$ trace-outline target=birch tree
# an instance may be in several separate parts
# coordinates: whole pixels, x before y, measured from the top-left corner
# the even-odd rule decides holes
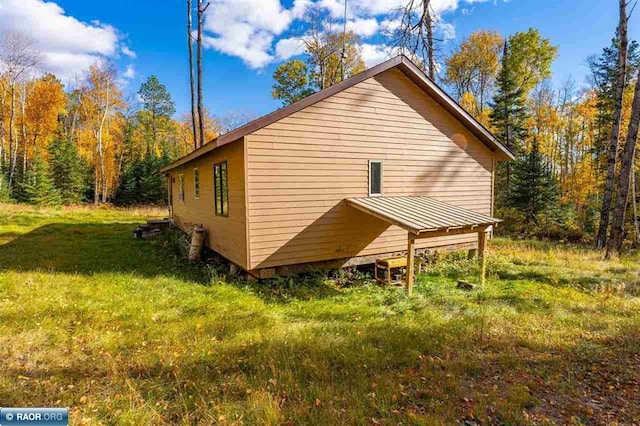
[[[3,88],[9,95],[8,155],[9,159],[8,182],[9,188],[13,187],[15,179],[16,168],[18,161],[18,153],[20,148],[16,121],[18,113],[17,108],[18,98],[21,93],[19,85],[21,80],[25,78],[31,70],[35,69],[40,62],[40,54],[35,48],[32,41],[20,33],[12,32],[6,32],[0,35],[0,65],[3,78],[1,80]]]
[[[116,119],[116,113],[123,105],[120,92],[116,84],[116,71],[112,64],[103,63],[91,66],[89,70],[83,96],[83,107],[86,121],[93,136],[93,159],[92,164],[94,171],[94,203],[106,202],[109,192],[109,183],[107,179],[107,170],[109,166],[107,158],[107,150],[113,153],[113,147],[108,147],[106,142],[112,140],[114,130],[110,126],[111,122]],[[112,154],[109,158],[113,158]]]
[[[630,185],[631,178],[633,174],[632,169],[634,164],[634,160],[640,123],[640,83],[640,72],[636,84],[626,142],[621,155],[621,164],[616,193],[613,215],[609,240],[607,245],[606,258],[610,258],[614,252],[620,255],[622,251],[625,231],[625,217],[627,208]]]
[[[627,57],[628,49],[628,35],[627,30],[628,18],[626,8],[627,5],[626,0],[619,0],[619,23],[617,31],[618,35],[618,62],[617,79],[615,88],[614,103],[614,108],[612,120],[612,125],[607,154],[607,167],[605,184],[600,213],[600,219],[596,241],[596,248],[601,249],[605,247],[609,225],[615,178],[619,136],[621,124],[623,94],[626,80]]]

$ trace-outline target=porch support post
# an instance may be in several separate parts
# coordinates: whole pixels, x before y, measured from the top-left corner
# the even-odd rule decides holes
[[[406,291],[409,296],[412,294],[414,281],[415,263],[415,236],[410,233],[408,235],[407,262],[406,285]]]
[[[486,261],[485,250],[486,246],[487,236],[486,229],[478,233],[478,248],[477,253],[480,264],[480,274],[481,282],[484,286],[485,283],[486,271]]]

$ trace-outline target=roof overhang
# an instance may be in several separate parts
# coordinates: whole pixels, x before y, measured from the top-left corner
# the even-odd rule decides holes
[[[482,142],[495,152],[497,161],[514,160],[515,156],[510,150],[498,141],[496,137],[452,98],[411,61],[403,55],[399,55],[332,86],[307,97],[290,105],[277,110],[216,138],[176,161],[160,169],[161,172],[167,172],[197,158],[222,146],[239,140],[248,135],[290,115],[366,80],[393,68],[397,68],[427,93],[440,105],[455,117]]]
[[[501,220],[425,196],[396,196],[390,197],[380,196],[382,197],[354,198],[345,199],[348,205],[389,223],[398,226],[419,237],[450,235],[483,231],[489,227],[497,225]]]

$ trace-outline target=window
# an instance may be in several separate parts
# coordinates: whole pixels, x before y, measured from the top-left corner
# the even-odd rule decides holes
[[[184,183],[184,176],[185,175],[181,174],[179,176],[179,196],[178,198],[180,202],[184,202],[185,198]]]
[[[369,160],[369,196],[382,196],[382,173],[383,175],[382,160]]]
[[[214,168],[215,211],[217,216],[221,216],[228,217],[229,214],[228,209],[228,174],[227,163],[225,160],[224,162],[215,164]]]
[[[199,172],[198,168],[194,168],[193,170],[194,184],[194,193],[195,199],[199,199],[200,197],[200,187],[199,176]]]

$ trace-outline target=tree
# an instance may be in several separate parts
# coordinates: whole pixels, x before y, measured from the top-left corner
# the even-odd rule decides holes
[[[488,99],[493,89],[500,66],[500,54],[505,41],[497,32],[479,30],[471,34],[467,39],[463,40],[450,56],[445,60],[446,68],[444,82],[453,87],[456,96],[460,101],[466,93],[472,94],[476,102],[474,108],[470,110],[476,117],[482,116]]]
[[[410,54],[408,56],[419,57],[424,65],[425,63],[429,77],[435,81],[436,71],[434,37],[434,21],[432,15],[431,0],[408,0],[405,4],[396,10],[396,21],[400,23],[395,30],[391,31],[390,43],[399,53]]]
[[[357,44],[358,39],[353,32],[344,33],[336,31],[334,26],[319,14],[314,14],[309,19],[311,25],[306,34],[302,39],[305,49],[310,72],[309,80],[314,88],[322,90],[358,73],[364,71],[365,67],[360,48]],[[344,50],[344,58],[341,56]]]
[[[30,39],[19,33],[13,32],[5,32],[0,35],[0,71],[3,77],[0,81],[3,85],[3,89],[10,95],[10,115],[8,128],[9,140],[9,173],[8,184],[9,188],[13,187],[18,157],[19,145],[18,135],[15,124],[17,112],[16,109],[16,103],[18,95],[18,84],[27,74],[39,64],[40,60],[40,54],[34,47],[33,43]]]
[[[22,190],[25,202],[36,205],[57,205],[61,204],[61,197],[59,192],[54,183],[53,179],[50,175],[47,164],[38,153],[34,159],[32,166],[29,170],[22,184]]]
[[[527,32],[518,32],[509,37],[510,64],[516,80],[516,85],[521,88],[526,95],[542,81],[551,76],[551,65],[554,59],[557,57],[558,47],[552,45],[550,39],[542,37],[537,29],[530,28]]]
[[[167,193],[166,180],[164,176],[156,171],[170,163],[169,157],[157,157],[153,155],[147,155],[143,158],[132,162],[126,166],[121,180],[114,197],[114,202],[119,205],[161,204],[165,201]]]
[[[617,31],[618,45],[618,65],[616,75],[616,82],[613,106],[612,126],[609,141],[607,156],[607,170],[601,208],[600,222],[596,242],[596,248],[603,248],[606,244],[606,239],[609,223],[615,178],[619,136],[621,123],[623,95],[625,86],[626,78],[628,43],[627,25],[628,21],[626,9],[626,0],[619,0],[619,23]]]
[[[192,4],[192,0],[187,0],[187,28],[188,50],[189,66],[190,82],[191,116],[193,147],[194,150],[198,148],[198,135],[196,121],[195,85],[194,68],[193,59],[193,52],[192,19],[193,9]]]
[[[632,109],[627,138],[621,157],[621,164],[616,191],[616,197],[609,241],[607,245],[606,257],[609,258],[614,251],[621,255],[623,246],[625,218],[627,207],[631,177],[633,173],[634,160],[638,137],[638,133],[640,125],[640,72],[636,81],[635,92],[632,105]]]
[[[76,147],[67,136],[59,133],[48,147],[49,156],[48,160],[50,173],[55,187],[59,190],[62,203],[67,204],[76,204],[85,200],[85,197],[90,187],[91,176],[89,166],[86,161],[80,156]]]
[[[558,198],[557,185],[549,167],[539,149],[538,142],[534,138],[532,145],[531,150],[516,161],[513,172],[513,182],[512,189],[509,200],[510,206],[517,208],[524,213],[525,220],[530,223],[537,224],[541,214],[550,212],[551,208],[557,205]]]
[[[279,65],[276,69],[273,76],[275,81],[272,94],[273,98],[282,100],[284,106],[298,101],[314,93],[313,89],[309,85],[308,67],[303,60],[295,59]]]
[[[205,140],[204,119],[205,121],[203,101],[203,76],[202,53],[204,13],[211,3],[204,5],[202,0],[198,0],[198,6],[197,15],[198,19],[197,38],[197,107],[198,127],[199,125],[198,133],[200,137],[199,146],[203,145],[208,142]]]
[[[63,85],[54,75],[46,74],[46,75],[32,82],[27,95],[24,121],[28,130],[29,140],[29,145],[34,155],[38,152],[40,142],[51,138],[58,127],[58,122],[59,116],[65,112],[66,98]],[[27,148],[27,140],[23,145]],[[27,151],[25,148],[25,155]]]
[[[527,115],[523,91],[517,84],[515,74],[510,66],[510,51],[506,42],[502,58],[502,67],[496,81],[496,91],[491,105],[492,109],[490,116],[491,123],[499,140],[517,155],[521,153],[527,133],[526,126]],[[503,202],[505,197],[509,197],[510,185],[510,166],[508,162],[504,165],[500,165],[498,169],[496,188],[499,188],[498,195],[498,203]]]
[[[147,146],[147,153],[154,152],[156,154],[159,142],[166,151],[166,138],[171,126],[171,118],[175,112],[175,105],[165,86],[159,82],[156,76],[152,75],[143,83],[138,93],[142,102],[144,109],[138,113],[138,118],[142,126],[149,133],[147,136]]]
[[[98,205],[98,201],[106,202],[111,188],[116,179],[116,172],[115,155],[117,150],[116,139],[123,117],[118,111],[124,106],[121,94],[116,84],[116,71],[112,64],[106,63],[91,65],[82,90],[82,106],[87,129],[92,135],[92,140],[89,144],[94,174],[94,203]]]

